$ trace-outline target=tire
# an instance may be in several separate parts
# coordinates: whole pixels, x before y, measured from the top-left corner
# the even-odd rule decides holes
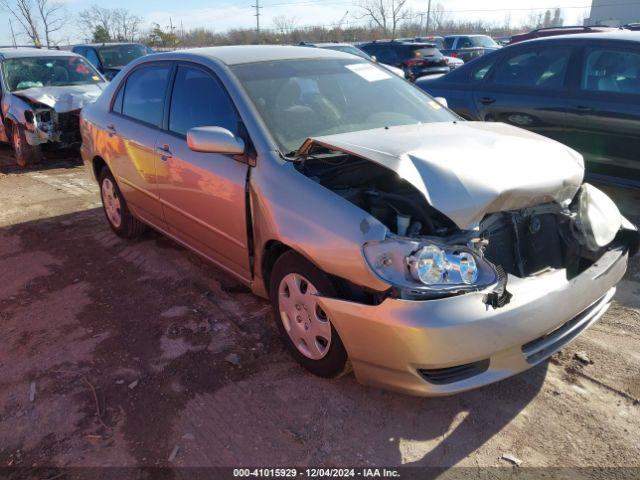
[[[328,378],[340,376],[348,370],[348,357],[344,346],[327,313],[322,310],[315,300],[312,292],[334,297],[336,290],[329,277],[299,254],[290,251],[279,257],[274,266],[270,276],[270,298],[276,323],[282,339],[287,349],[300,365],[317,376]]]
[[[29,145],[26,139],[25,129],[20,125],[13,124],[11,130],[11,142],[17,165],[23,168],[40,162],[42,158],[42,154],[40,146],[35,146]]]
[[[99,184],[104,213],[107,220],[112,230],[120,237],[131,239],[138,237],[147,229],[146,225],[133,216],[128,209],[126,202],[114,178],[109,169],[104,167],[99,176]]]

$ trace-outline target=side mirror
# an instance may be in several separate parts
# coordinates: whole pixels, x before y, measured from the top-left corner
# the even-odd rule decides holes
[[[245,153],[245,145],[243,140],[226,129],[221,127],[206,126],[191,128],[187,133],[187,142],[188,146],[192,151],[208,153],[215,153],[237,155],[241,155]]]
[[[445,97],[434,97],[434,100],[444,107],[447,108],[448,108],[448,103]]]

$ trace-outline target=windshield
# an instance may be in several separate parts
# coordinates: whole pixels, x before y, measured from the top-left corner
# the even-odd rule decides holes
[[[93,67],[85,60],[79,56],[57,57],[35,57],[7,59],[2,64],[3,74],[10,92],[37,87],[83,85],[100,83],[104,81]]]
[[[136,44],[129,44],[127,45],[109,45],[98,48],[98,52],[103,68],[122,68],[132,61],[149,53],[148,49],[144,45]]]
[[[338,45],[336,46],[332,46],[320,47],[322,48],[339,51],[346,53],[352,54],[368,60],[373,60],[370,56],[363,51],[354,46],[346,45]]]
[[[456,116],[442,107],[429,96],[390,72],[372,63],[357,60],[329,59],[307,59],[264,62],[238,65],[231,68],[243,85],[283,152],[292,152],[298,149],[306,138],[393,126],[457,120]]]
[[[470,37],[470,40],[473,46],[478,47],[495,47],[499,45],[491,38],[487,36],[478,36],[476,37]]]

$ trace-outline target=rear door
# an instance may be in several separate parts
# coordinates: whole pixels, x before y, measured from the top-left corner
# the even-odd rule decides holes
[[[590,42],[581,50],[580,63],[580,73],[571,92],[569,100],[568,120],[570,128],[569,144],[585,156],[588,174],[617,177],[618,180],[630,181],[636,184],[640,182],[640,47],[631,43],[615,42]]]
[[[503,122],[535,132],[560,141],[566,141],[567,80],[572,59],[575,55],[575,48],[565,43],[552,45],[546,42],[542,44],[511,48],[503,52],[500,59],[478,87],[474,91],[474,102],[481,120]]]
[[[249,166],[233,156],[225,154],[193,152],[187,145],[186,134],[190,128],[202,126],[213,126],[222,127],[237,135],[245,137],[239,115],[225,88],[212,72],[197,64],[178,64],[165,120],[165,130],[157,137],[156,164],[160,199],[167,224],[170,233],[226,270],[245,280],[250,279],[245,192]]]
[[[165,100],[172,66],[169,62],[156,62],[147,64],[143,64],[132,71],[120,86],[111,110],[112,119],[107,126],[109,133],[109,156],[110,166],[129,204],[140,217],[157,226],[163,227],[163,216],[159,200],[155,163],[155,146],[162,124]]]

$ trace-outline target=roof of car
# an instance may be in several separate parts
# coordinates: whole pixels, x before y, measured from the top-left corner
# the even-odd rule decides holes
[[[192,55],[216,59],[228,65],[294,59],[338,58],[353,59],[353,55],[335,50],[294,46],[266,45],[245,45],[241,46],[230,46],[210,47],[189,49],[172,52],[154,54],[145,58],[152,58],[159,59],[164,56],[185,55],[191,56]]]
[[[347,43],[339,42],[302,42],[298,45],[301,46],[314,46],[319,48],[328,47],[336,47],[355,46],[351,44]]]
[[[125,45],[144,45],[138,42],[105,42],[103,43],[99,42],[97,43],[87,43],[74,45],[74,48],[79,47],[101,47]]]
[[[78,55],[70,51],[53,49],[39,48],[20,47],[16,48],[0,48],[0,59],[34,57],[64,56],[76,56]]]
[[[612,31],[596,33],[583,33],[577,34],[552,36],[529,39],[525,41],[516,43],[515,45],[533,42],[564,41],[569,41],[579,39],[583,39],[592,41],[599,40],[633,41],[640,41],[640,32],[620,29]]]

